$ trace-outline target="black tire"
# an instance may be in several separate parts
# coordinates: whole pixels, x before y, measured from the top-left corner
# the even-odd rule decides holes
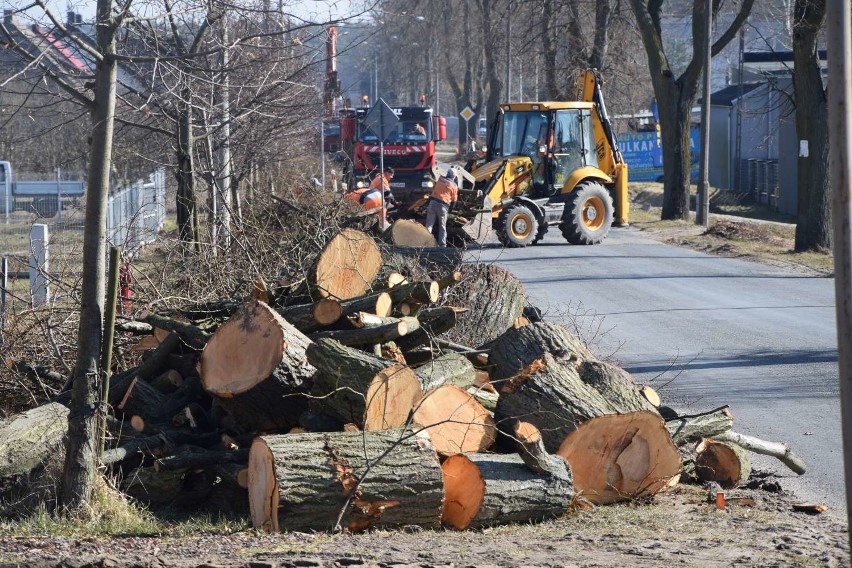
[[[591,245],[600,243],[607,235],[613,223],[614,209],[611,196],[605,187],[597,181],[586,181],[577,186],[567,197],[560,227],[563,237],[571,244]]]
[[[497,231],[498,240],[506,247],[513,248],[521,248],[533,244],[539,231],[539,223],[535,215],[529,207],[519,204],[508,207],[500,216]]]
[[[538,230],[532,244],[534,245],[541,241],[544,237],[548,231],[549,227],[547,223],[540,223]]]

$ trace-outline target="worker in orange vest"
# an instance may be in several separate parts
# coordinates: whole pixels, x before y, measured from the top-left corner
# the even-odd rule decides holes
[[[367,211],[376,211],[378,216],[380,230],[385,230],[387,227],[387,203],[394,203],[390,188],[390,182],[394,176],[394,170],[390,167],[385,167],[382,175],[377,175],[367,188],[362,188],[354,191],[347,195],[351,201],[360,205]],[[384,204],[381,196],[384,192]]]
[[[458,187],[455,181],[455,171],[451,166],[445,175],[438,180],[428,202],[427,211],[426,228],[431,233],[437,222],[437,239],[439,246],[446,247],[446,226],[449,212],[454,206],[458,198]]]

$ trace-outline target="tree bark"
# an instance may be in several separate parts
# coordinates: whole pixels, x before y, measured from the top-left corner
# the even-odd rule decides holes
[[[729,412],[729,407],[725,406],[708,412],[694,415],[685,415],[666,421],[666,426],[675,444],[681,446],[690,442],[697,442],[704,438],[718,435],[731,430],[733,423],[733,415]]]
[[[443,384],[451,384],[466,389],[475,383],[476,377],[476,369],[465,356],[451,352],[443,355],[425,364],[415,368],[415,372],[420,382],[422,390],[426,392]]]
[[[57,452],[61,452],[67,438],[69,409],[58,403],[48,403],[0,421],[0,478],[4,485],[6,479],[28,474],[53,458]]]
[[[410,430],[399,429],[375,432],[308,434],[258,437],[252,445],[249,462],[249,493],[253,527],[269,532],[288,531],[330,531],[342,526],[354,532],[372,527],[398,527],[404,525],[417,525],[427,529],[439,526],[444,495],[442,475],[437,455],[426,433],[412,434]]]
[[[202,352],[199,367],[202,385],[234,418],[239,426],[248,430],[266,431],[287,430],[297,424],[298,417],[307,407],[306,395],[315,369],[308,361],[306,349],[311,342],[269,306],[255,300],[249,300],[226,322],[219,327]]]
[[[594,356],[572,335],[562,326],[546,323],[534,323],[518,328],[511,328],[489,346],[489,356],[488,360],[492,381],[497,384],[513,376],[532,363],[546,354],[550,354],[555,358],[579,361],[595,360]]]
[[[582,381],[596,390],[621,413],[645,410],[658,414],[657,410],[641,393],[640,387],[635,383],[629,373],[612,364],[598,361],[585,361],[580,364],[578,371]]]
[[[832,245],[831,206],[828,161],[829,152],[827,96],[823,83],[818,54],[818,39],[826,14],[826,0],[796,0],[793,12],[793,54],[794,62],[793,81],[796,110],[796,130],[798,140],[807,142],[807,156],[799,155],[797,165],[797,219],[795,241],[795,252],[829,250]]]
[[[397,427],[405,424],[412,407],[422,396],[419,382],[411,369],[365,352],[344,346],[334,340],[322,339],[308,347],[307,354],[309,362],[319,370],[315,377],[312,392],[315,407],[345,423],[354,423],[367,430]]]

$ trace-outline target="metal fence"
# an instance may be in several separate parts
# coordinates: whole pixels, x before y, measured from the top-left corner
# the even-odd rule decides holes
[[[72,197],[60,193],[48,197],[16,196],[11,198],[11,207],[5,207],[0,214],[0,256],[8,260],[8,273],[9,277],[30,278],[37,272],[49,275],[72,272],[77,274],[82,266],[82,250],[85,213],[85,198],[81,196]],[[161,168],[144,178],[117,188],[109,195],[107,206],[107,244],[121,247],[125,256],[134,256],[147,244],[154,242],[166,219],[166,183],[165,170]],[[45,265],[35,266],[39,248],[31,236],[36,229],[47,232],[48,251],[44,256]]]

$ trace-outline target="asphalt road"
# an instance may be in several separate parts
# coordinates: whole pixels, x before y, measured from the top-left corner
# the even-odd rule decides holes
[[[577,329],[590,340],[593,352],[602,357],[607,356],[631,372],[638,382],[655,385],[666,403],[680,411],[697,412],[728,404],[734,416],[734,430],[769,440],[787,442],[808,464],[808,472],[799,478],[773,458],[754,456],[753,466],[775,471],[782,476],[782,486],[795,492],[804,501],[826,503],[836,514],[845,515],[833,279],[809,276],[753,262],[719,257],[659,243],[633,229],[614,229],[601,246],[568,246],[554,227],[540,244],[524,249],[486,248],[477,254],[485,261],[493,261],[517,274],[524,282],[531,300],[549,316]]]

